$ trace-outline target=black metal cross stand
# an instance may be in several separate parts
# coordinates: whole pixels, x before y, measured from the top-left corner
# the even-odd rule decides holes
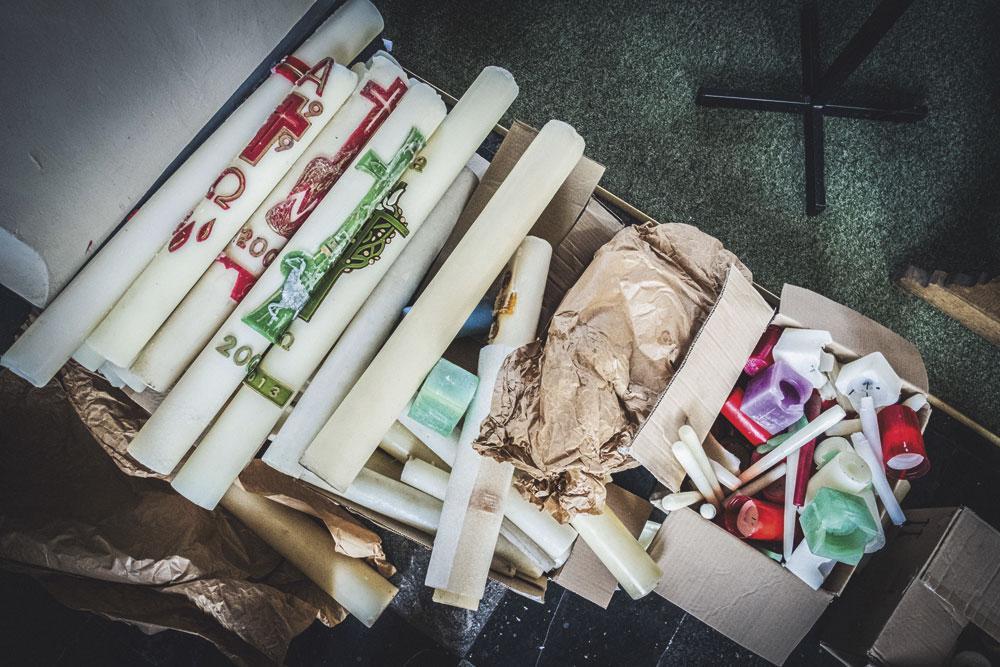
[[[803,118],[806,180],[806,210],[809,215],[817,215],[827,207],[824,176],[824,117],[829,116],[859,119],[901,122],[915,122],[927,117],[926,106],[871,105],[835,103],[830,100],[845,81],[864,61],[882,38],[914,0],[881,0],[857,33],[824,73],[819,72],[819,34],[817,0],[802,0],[801,11],[802,90],[800,94],[774,94],[705,87],[698,91],[695,103],[701,106],[783,112],[801,114]]]

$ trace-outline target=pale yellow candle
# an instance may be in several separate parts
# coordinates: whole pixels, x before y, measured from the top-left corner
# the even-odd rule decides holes
[[[339,490],[348,486],[457,333],[498,273],[583,155],[584,140],[567,124],[551,120],[539,133],[385,345],[304,454],[301,463]]]
[[[410,459],[416,459],[446,471],[451,467],[431,450],[408,429],[397,421],[393,423],[389,430],[382,439],[379,448],[401,463],[405,463]]]
[[[709,483],[712,490],[712,502],[718,510],[719,504],[724,496],[720,484],[710,460],[706,454],[701,442],[693,428],[690,425],[686,424],[679,429],[678,434],[683,442],[687,445]]]
[[[705,499],[713,505],[718,505],[720,501],[715,496],[710,483],[702,468],[686,443],[681,441],[677,441],[672,445],[671,450],[677,460],[690,478],[692,482]]]
[[[665,512],[670,512],[702,502],[704,498],[701,493],[694,491],[687,491],[669,494],[653,503],[657,505]]]
[[[627,593],[634,599],[640,599],[653,590],[663,575],[658,565],[640,545],[610,508],[606,507],[600,515],[578,514],[571,520],[571,524]]]
[[[747,483],[779,463],[789,455],[820,435],[835,424],[844,419],[846,412],[839,406],[833,406],[821,414],[814,420],[792,434],[780,444],[740,474],[740,479],[743,483]]]
[[[744,495],[750,497],[759,493],[786,474],[787,467],[785,463],[781,463],[768,471],[751,482],[735,490],[734,494]]]
[[[714,460],[710,461],[713,470],[720,484],[730,491],[736,490],[741,485],[738,477],[727,469],[721,464]]]

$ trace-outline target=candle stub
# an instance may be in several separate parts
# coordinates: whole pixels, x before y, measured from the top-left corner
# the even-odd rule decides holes
[[[449,435],[458,424],[475,394],[478,383],[478,377],[445,359],[441,359],[435,365],[422,384],[410,406],[408,416],[443,435]]]
[[[899,399],[902,387],[902,381],[881,352],[874,352],[840,367],[835,383],[838,392],[849,400],[855,411],[860,414],[861,399],[866,396],[871,397],[876,408],[895,404]]]
[[[920,475],[925,474],[930,466],[923,465],[927,460],[926,452],[917,414],[910,407],[900,404],[887,406],[878,412],[877,418],[882,445],[883,457],[887,466],[895,471],[906,471],[907,478],[912,479],[917,476],[913,473],[919,470]]]
[[[783,533],[783,511],[782,506],[737,494],[728,499],[725,505],[725,526],[731,532],[741,538],[763,541],[778,541],[782,539]]]
[[[772,436],[765,428],[758,424],[741,410],[742,403],[744,398],[744,389],[738,386],[733,389],[722,408],[721,413],[749,442],[753,446],[758,446],[768,441]]]

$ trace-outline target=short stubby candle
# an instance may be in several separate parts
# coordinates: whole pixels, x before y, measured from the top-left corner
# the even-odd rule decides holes
[[[744,394],[741,411],[771,433],[776,433],[790,426],[803,416],[805,403],[813,389],[811,382],[799,374],[789,364],[778,361],[750,380]]]
[[[907,406],[900,403],[886,407],[879,411],[877,417],[882,444],[883,458],[888,468],[898,471],[905,471],[908,479],[921,476],[927,472],[929,468],[926,452],[917,414]]]
[[[443,435],[449,435],[458,424],[475,395],[478,383],[478,377],[445,359],[440,359],[425,379],[414,399],[409,410],[410,417]]]
[[[728,499],[725,506],[725,527],[736,536],[746,539],[765,541],[779,541],[783,538],[784,516],[783,508],[779,505],[737,494]]]

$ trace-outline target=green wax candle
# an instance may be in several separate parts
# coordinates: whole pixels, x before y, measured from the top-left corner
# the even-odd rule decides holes
[[[409,412],[411,418],[443,435],[449,435],[460,421],[475,394],[478,383],[477,376],[444,359],[440,359],[427,376],[412,403]]]
[[[813,500],[807,504],[800,517],[801,525],[810,551],[817,556],[833,559],[850,565],[856,565],[863,555],[867,544],[877,536],[878,530],[875,521],[864,500],[858,496],[825,487],[819,490]]]

